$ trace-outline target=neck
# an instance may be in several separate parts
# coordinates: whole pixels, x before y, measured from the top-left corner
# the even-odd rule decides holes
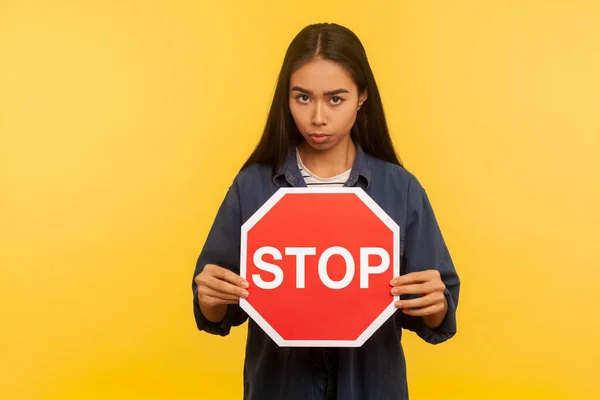
[[[316,150],[309,145],[304,140],[298,147],[299,153],[303,163],[314,175],[323,178],[333,177],[343,173],[352,167],[356,156],[356,147],[349,135],[346,140],[339,143],[334,147],[323,151]]]

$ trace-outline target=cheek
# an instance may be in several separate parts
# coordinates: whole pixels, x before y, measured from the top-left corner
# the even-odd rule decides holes
[[[340,114],[339,115],[339,124],[344,130],[349,129],[353,126],[356,119],[357,114],[356,109],[352,107],[348,107],[347,109],[341,110]]]
[[[307,118],[303,109],[303,108],[297,106],[297,105],[290,101],[289,108],[293,119],[297,127],[301,130],[302,130],[302,125],[303,127],[306,123]]]

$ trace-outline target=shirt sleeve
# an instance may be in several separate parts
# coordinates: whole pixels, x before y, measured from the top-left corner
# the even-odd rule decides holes
[[[214,264],[230,270],[236,274],[240,273],[239,263],[240,259],[241,216],[239,191],[237,181],[234,181],[221,204],[197,261],[192,281],[193,301],[194,316],[198,329],[216,335],[225,336],[229,334],[231,327],[240,325],[245,322],[248,317],[238,304],[228,305],[225,317],[220,323],[211,322],[204,317],[199,307],[197,287],[195,277],[201,273],[207,264]]]
[[[447,314],[441,325],[434,329],[429,328],[424,322],[422,318],[405,315],[400,309],[397,314],[397,320],[401,327],[413,331],[426,342],[433,344],[444,342],[454,336],[457,330],[456,315],[459,295],[460,281],[445,243],[426,192],[417,180],[413,178],[409,184],[407,218],[405,227],[404,250],[401,265],[401,272],[404,274],[431,269],[436,269],[440,272],[441,278],[446,287],[444,292],[448,305]]]

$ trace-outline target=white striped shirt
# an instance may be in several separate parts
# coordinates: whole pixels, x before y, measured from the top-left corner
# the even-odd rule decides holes
[[[308,187],[343,187],[347,181],[351,173],[351,169],[349,169],[343,173],[329,178],[322,178],[315,175],[303,164],[301,159],[299,153],[298,149],[296,149],[296,155],[298,166],[303,177]]]

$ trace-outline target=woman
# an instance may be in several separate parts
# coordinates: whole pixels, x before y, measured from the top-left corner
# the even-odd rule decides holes
[[[459,291],[459,280],[425,191],[414,176],[404,169],[395,152],[388,130],[378,89],[361,42],[350,30],[335,24],[315,24],[304,28],[294,39],[287,50],[262,138],[232,184],[219,210],[197,263],[193,279],[194,311],[198,329],[217,335],[227,335],[231,327],[242,324],[249,318],[239,306],[239,299],[247,297],[252,290],[247,281],[239,276],[240,232],[242,224],[281,187],[303,186],[353,186],[363,188],[401,227],[401,275],[390,282],[390,295],[401,295],[395,315],[384,323],[361,348],[279,348],[254,321],[249,320],[244,375],[244,399],[408,399],[406,367],[400,339],[403,329],[412,330],[429,343],[441,343],[456,333],[456,309]]]

